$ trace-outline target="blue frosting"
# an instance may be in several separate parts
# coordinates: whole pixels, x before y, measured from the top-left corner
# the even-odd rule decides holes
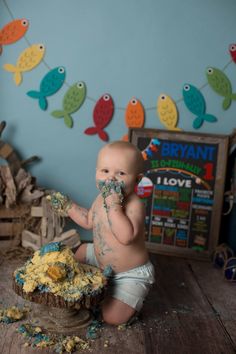
[[[60,242],[51,242],[53,243],[49,243],[45,245],[40,248],[40,256],[42,256],[48,253],[55,252],[57,252],[61,250],[62,248],[62,243]]]

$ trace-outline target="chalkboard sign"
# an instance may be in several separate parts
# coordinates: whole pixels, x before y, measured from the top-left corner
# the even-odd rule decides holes
[[[145,204],[146,209],[145,232],[148,249],[155,252],[200,258],[208,258],[218,243],[224,188],[228,150],[229,137],[225,135],[215,135],[157,130],[153,129],[134,128],[129,130],[129,140],[141,150],[144,160],[145,172],[143,178],[137,187],[137,193]]]

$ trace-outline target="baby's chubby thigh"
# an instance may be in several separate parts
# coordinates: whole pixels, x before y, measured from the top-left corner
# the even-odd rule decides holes
[[[80,245],[77,249],[74,255],[75,259],[79,262],[82,263],[86,263],[87,246],[88,244],[86,243],[84,243]]]

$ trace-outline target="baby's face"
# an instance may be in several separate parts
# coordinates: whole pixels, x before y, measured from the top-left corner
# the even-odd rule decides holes
[[[137,179],[137,171],[135,167],[135,157],[133,151],[120,149],[116,147],[104,147],[100,152],[98,156],[96,174],[96,184],[98,188],[99,181],[107,181],[111,180],[124,183],[124,190],[126,195],[127,195],[133,192]]]

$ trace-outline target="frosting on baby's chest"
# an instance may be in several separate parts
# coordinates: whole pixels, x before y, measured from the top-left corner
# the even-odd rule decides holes
[[[106,212],[101,199],[98,199],[95,204],[93,210],[92,217],[93,225],[93,229],[100,228],[104,229],[102,230],[104,231],[109,228],[109,226]]]

